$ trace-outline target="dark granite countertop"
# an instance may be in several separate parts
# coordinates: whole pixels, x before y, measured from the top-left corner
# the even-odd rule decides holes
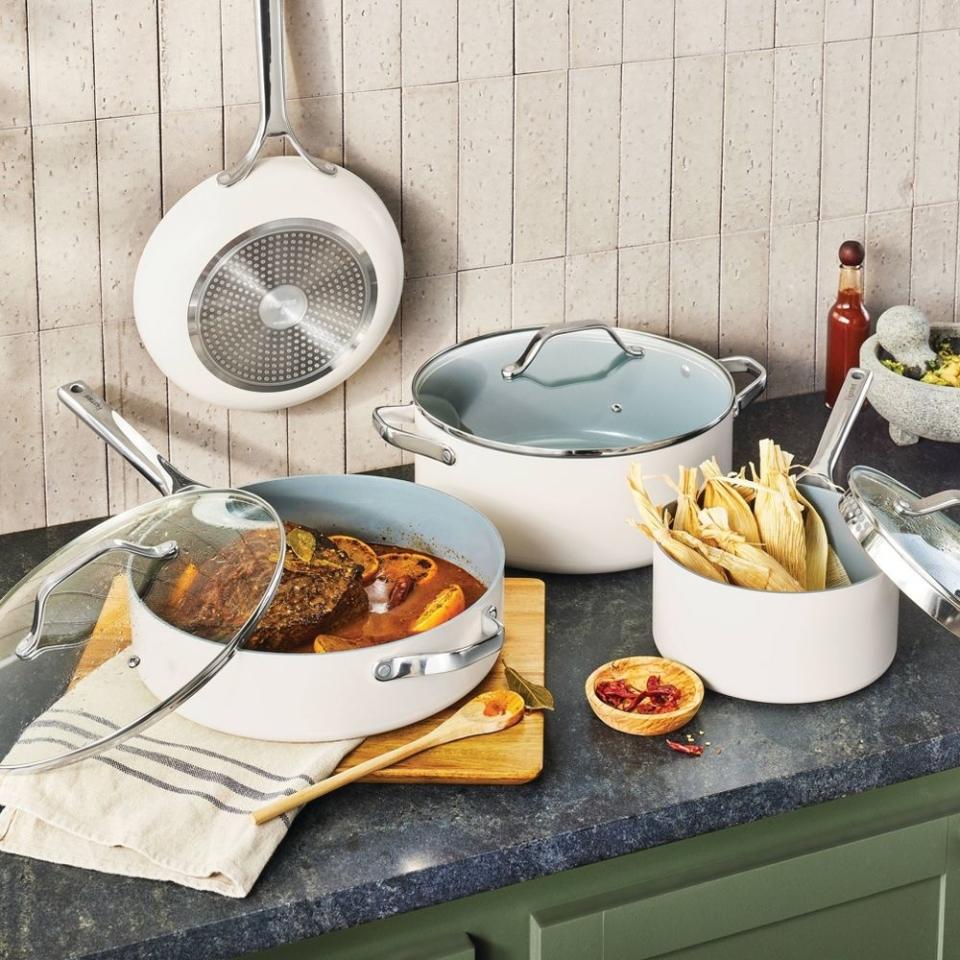
[[[621,736],[596,721],[582,696],[583,679],[597,664],[620,655],[655,653],[650,630],[651,575],[648,569],[607,576],[547,577],[548,649],[547,676],[558,707],[547,719],[545,770],[539,780],[522,787],[354,786],[309,806],[299,817],[248,899],[234,900],[156,882],[111,876],[10,856],[0,856],[0,958],[59,960],[65,958],[200,960],[227,958],[464,896],[960,765],[960,642],[903,599],[899,653],[889,672],[870,688],[837,701],[811,706],[770,706],[741,702],[710,694],[696,722],[713,747],[697,762],[671,754],[661,741]],[[923,441],[915,447],[896,448],[879,418],[867,408],[859,421],[837,472],[841,478],[852,463],[875,464],[925,493],[956,485],[960,476],[960,447]],[[736,463],[752,455],[758,438],[771,434],[802,460],[811,456],[827,416],[819,398],[812,396],[757,403],[738,420]],[[87,524],[0,537],[0,587],[5,588],[44,556]],[[920,711],[900,694],[923,684],[924,704]]]

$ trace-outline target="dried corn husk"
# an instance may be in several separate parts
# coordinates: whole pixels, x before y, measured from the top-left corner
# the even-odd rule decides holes
[[[707,543],[728,553],[734,554],[737,558],[754,566],[763,568],[768,572],[762,589],[779,592],[800,592],[805,588],[793,577],[771,556],[757,545],[747,542],[738,533],[715,526],[704,526],[701,530],[701,538]],[[725,568],[733,575],[733,571],[727,566],[719,564]],[[708,559],[714,559],[708,554]]]
[[[645,487],[639,465],[634,464],[630,469],[628,480],[633,497],[641,517],[640,521],[631,521],[647,537],[661,546],[667,554],[691,571],[718,582],[727,582],[724,573],[695,549],[680,541],[664,522],[664,516],[660,509],[653,504]]]
[[[801,494],[797,491],[797,497],[804,509],[804,524],[806,555],[806,574],[805,587],[809,591],[826,589],[829,543],[825,525],[816,508]]]
[[[754,511],[763,547],[799,584],[806,581],[806,540],[802,508],[796,497],[795,483],[788,473],[792,458],[770,439],[760,441],[760,470],[754,505]]]
[[[708,509],[706,508],[700,510],[699,517],[701,528],[705,526],[718,527],[724,530],[730,530],[729,519],[726,509],[722,507],[713,507]]]
[[[767,566],[741,557],[734,552],[720,548],[683,532],[679,531],[674,534],[682,543],[695,550],[710,562],[726,571],[732,583],[751,589],[767,591],[771,573]]]
[[[679,471],[679,479],[676,485],[671,484],[677,492],[676,513],[670,526],[673,531],[681,530],[689,533],[694,536],[698,536],[700,527],[697,502],[698,488],[697,469],[680,466]]]
[[[756,520],[749,505],[739,490],[723,475],[714,457],[702,463],[700,468],[705,480],[703,498],[703,506],[707,509],[721,507],[726,510],[728,517],[728,524],[730,528],[743,536],[749,542],[757,544],[760,540],[760,534]]]
[[[851,583],[849,576],[845,570],[839,557],[832,547],[828,547],[828,554],[826,570],[826,589],[841,586],[849,586]]]

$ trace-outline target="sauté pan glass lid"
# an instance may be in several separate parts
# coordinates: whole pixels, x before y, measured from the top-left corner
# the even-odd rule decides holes
[[[449,348],[428,361],[416,374],[412,388],[413,397],[428,420],[448,433],[480,445],[539,456],[596,456],[628,454],[668,446],[708,430],[764,389],[766,375],[762,366],[748,357],[731,357],[720,361],[688,345],[648,333],[593,322],[526,329],[484,335]],[[738,393],[731,372],[753,372],[753,382]]]
[[[960,490],[949,490],[923,498],[893,478],[870,467],[854,466],[848,476],[848,490],[840,502],[840,510],[851,531],[877,566],[916,604],[939,623],[960,637],[960,527],[944,511],[960,505]]]
[[[0,772],[44,770],[86,757],[122,742],[176,708],[220,670],[249,635],[273,597],[282,574],[285,545],[284,525],[270,505],[255,495],[244,491],[190,488],[106,520],[65,546],[38,566],[0,599]],[[164,659],[187,656],[195,674],[190,681],[158,702],[142,682],[143,671],[162,670]],[[135,755],[133,744],[117,748]]]

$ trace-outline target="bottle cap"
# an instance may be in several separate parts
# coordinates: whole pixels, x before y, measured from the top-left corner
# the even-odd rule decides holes
[[[864,246],[859,242],[855,240],[846,240],[841,245],[839,249],[839,258],[840,262],[843,266],[854,267],[862,266],[865,256]]]

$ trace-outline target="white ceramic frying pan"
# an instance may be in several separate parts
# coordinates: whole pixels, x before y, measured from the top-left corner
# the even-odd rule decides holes
[[[162,372],[185,391],[208,402],[239,409],[270,410],[301,403],[334,388],[362,365],[381,342],[394,318],[403,284],[403,256],[397,228],[382,201],[370,186],[344,168],[309,156],[292,131],[286,113],[284,90],[283,0],[254,0],[259,37],[260,121],[256,137],[239,165],[197,185],[169,210],[147,242],[136,273],[133,308],[142,341]],[[286,138],[300,156],[258,158],[265,141],[274,137]]]

